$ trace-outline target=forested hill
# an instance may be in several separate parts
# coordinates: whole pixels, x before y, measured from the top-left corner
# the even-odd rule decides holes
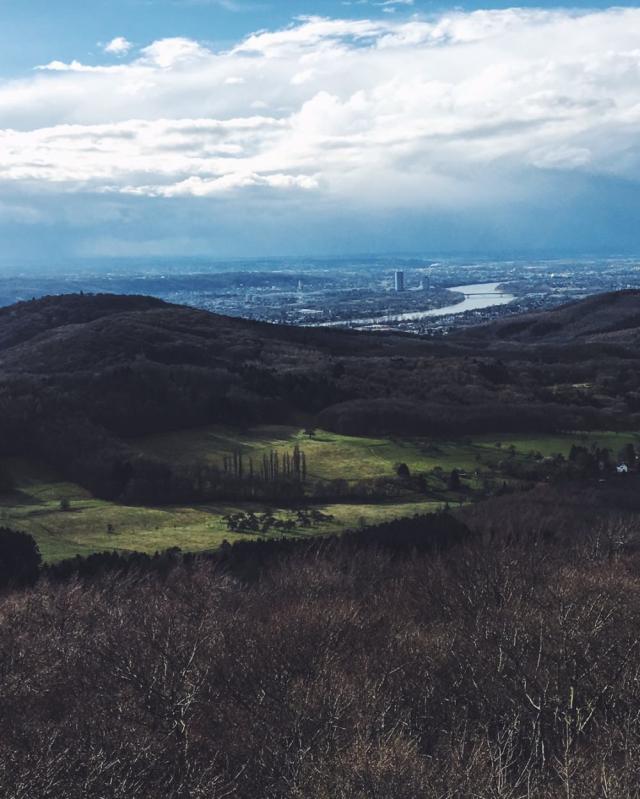
[[[577,358],[572,344],[537,350],[510,342],[501,352],[486,351],[487,328],[446,343],[417,337],[285,327],[223,317],[145,297],[70,295],[19,304],[0,310],[0,451],[38,455],[100,495],[120,496],[137,474],[160,468],[137,456],[127,440],[143,434],[215,423],[244,426],[262,423],[294,422],[351,434],[403,436],[628,427],[636,424],[640,405],[640,363],[634,347],[586,342]],[[585,301],[584,305],[553,312],[581,316],[581,308],[602,305],[598,319],[620,318],[620,311],[605,309],[625,307],[628,320],[634,302],[640,307],[639,294],[626,292]]]
[[[109,295],[76,295],[51,296],[0,309],[0,368],[6,371],[18,371],[43,374],[64,371],[75,373],[82,369],[112,363],[122,366],[142,358],[161,364],[175,364],[207,367],[255,362],[263,366],[290,367],[306,363],[310,357],[321,360],[332,355],[387,354],[410,354],[424,351],[425,345],[407,336],[372,337],[348,332],[287,327],[222,316],[184,306],[170,304],[152,297]]]
[[[484,342],[500,345],[508,342],[529,345],[605,344],[632,347],[640,345],[640,290],[635,289],[597,295],[550,310],[512,317],[464,331],[454,338],[471,345]]]
[[[74,325],[81,325],[116,314],[138,312],[143,312],[167,306],[163,301],[150,297],[109,295],[111,294],[91,295],[78,294],[47,297],[41,299],[18,303],[11,306],[0,308],[0,351],[6,350],[19,344],[33,340],[40,335]]]
[[[526,314],[467,329],[450,337],[447,344],[400,334],[368,333],[275,325],[222,316],[144,296],[100,294],[52,296],[0,308],[0,368],[4,371],[46,374],[66,371],[71,373],[109,363],[125,364],[143,358],[157,363],[204,366],[254,363],[280,371],[305,365],[313,357],[316,366],[325,366],[327,360],[343,357],[374,359],[382,357],[452,357],[482,352],[485,343],[539,345],[576,344],[609,344],[632,347],[640,341],[640,289],[593,296],[549,311]]]

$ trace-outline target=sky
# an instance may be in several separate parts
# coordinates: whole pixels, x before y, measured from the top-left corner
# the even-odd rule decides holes
[[[640,7],[587,4],[573,10],[547,3],[517,7],[471,2],[449,6],[419,0],[93,0],[0,0],[0,263],[104,257],[233,257],[402,253],[437,254],[636,254],[640,249]]]

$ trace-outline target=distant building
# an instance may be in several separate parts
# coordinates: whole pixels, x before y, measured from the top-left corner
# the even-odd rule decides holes
[[[396,292],[400,292],[404,291],[405,287],[404,282],[404,272],[401,270],[395,270],[395,277],[394,284]]]

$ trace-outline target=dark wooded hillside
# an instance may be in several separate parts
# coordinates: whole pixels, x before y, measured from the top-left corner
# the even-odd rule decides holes
[[[627,523],[586,530],[576,525],[571,536],[554,536],[525,523],[517,537],[504,530],[499,511],[489,520],[473,519],[474,534],[440,516],[385,525],[349,540],[300,545],[250,544],[260,567],[251,581],[210,563],[191,560],[180,566],[99,577],[86,584],[70,580],[0,597],[0,715],[0,794],[8,799],[100,796],[106,799],[340,799],[528,796],[532,799],[638,797],[640,781],[640,682],[638,678],[640,567],[637,551],[626,543]],[[436,552],[417,544],[439,530],[451,545]],[[262,558],[259,549],[278,550],[276,558]]]
[[[214,423],[242,426],[271,422],[318,424],[339,432],[370,435],[445,435],[468,433],[634,427],[640,407],[640,361],[636,348],[616,339],[616,346],[588,340],[575,344],[533,347],[510,344],[486,352],[486,329],[447,342],[404,336],[276,326],[223,317],[145,297],[70,295],[23,303],[0,310],[0,452],[38,455],[100,496],[146,499],[164,494],[175,477],[172,466],[140,455],[128,440],[144,434]],[[593,319],[613,316],[622,302],[629,324],[640,301],[637,292],[587,300],[562,313],[592,316],[593,306],[613,309]],[[180,491],[189,489],[183,480]]]

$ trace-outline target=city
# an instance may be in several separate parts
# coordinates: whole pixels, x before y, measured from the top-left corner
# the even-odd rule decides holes
[[[71,265],[53,275],[17,270],[0,278],[0,306],[41,296],[73,292],[143,294],[225,315],[287,325],[341,327],[366,330],[394,330],[423,335],[445,335],[450,329],[475,325],[513,314],[549,308],[594,294],[640,286],[640,260],[631,258],[522,260],[478,260],[387,257],[293,259],[289,258],[220,262],[202,259],[97,261]]]

